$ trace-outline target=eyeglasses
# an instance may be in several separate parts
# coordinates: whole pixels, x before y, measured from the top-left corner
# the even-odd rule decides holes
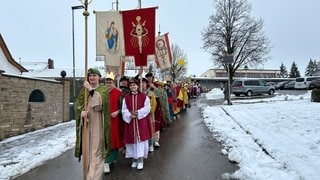
[[[112,84],[114,82],[108,81],[104,82],[107,84]]]

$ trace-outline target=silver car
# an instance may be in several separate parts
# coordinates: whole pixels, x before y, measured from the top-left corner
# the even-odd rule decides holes
[[[232,94],[236,95],[234,96],[239,96],[242,94],[248,96],[263,94],[266,94],[273,95],[275,91],[275,87],[267,84],[265,81],[257,79],[236,79],[232,84]]]

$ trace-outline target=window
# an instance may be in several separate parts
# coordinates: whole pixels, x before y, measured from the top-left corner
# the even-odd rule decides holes
[[[244,84],[250,86],[255,86],[259,85],[259,82],[254,80],[249,80],[251,81],[245,81]]]
[[[259,81],[259,86],[266,86],[267,85],[265,81]]]
[[[43,92],[38,89],[37,89],[33,91],[32,92],[29,97],[29,102],[45,102],[45,98]]]
[[[296,82],[303,82],[304,80],[304,78],[296,78]]]
[[[242,81],[234,81],[233,86],[242,86]]]

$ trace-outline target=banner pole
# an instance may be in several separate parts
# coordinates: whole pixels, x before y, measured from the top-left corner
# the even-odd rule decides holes
[[[82,139],[82,153],[83,159],[82,157],[83,173],[83,180],[86,180],[88,171],[88,164],[87,159],[88,155],[87,148],[87,118],[88,117],[84,118],[83,126]],[[87,0],[82,1],[82,2],[84,6],[84,10],[83,15],[85,18],[85,59],[85,77],[84,81],[87,81],[88,79],[88,75],[87,71],[88,67],[88,18],[89,14],[88,9],[88,0]],[[87,110],[87,103],[88,91],[89,90],[85,89],[84,102],[84,110]]]
[[[138,8],[141,9],[141,0],[138,0]]]

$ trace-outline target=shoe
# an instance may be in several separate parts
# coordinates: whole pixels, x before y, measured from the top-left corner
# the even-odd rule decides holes
[[[132,161],[131,167],[133,168],[137,168],[138,163],[135,161],[133,163]]]
[[[154,147],[155,146],[151,145],[149,147],[149,152],[153,152],[154,151]]]
[[[123,147],[119,149],[119,152],[123,155],[125,155],[126,151],[127,150]]]
[[[108,163],[104,163],[104,173],[110,173],[110,168]]]
[[[143,168],[143,162],[139,162],[138,164],[137,162],[137,170],[142,170]]]
[[[154,142],[154,146],[157,147],[161,146],[160,145],[159,142]]]

